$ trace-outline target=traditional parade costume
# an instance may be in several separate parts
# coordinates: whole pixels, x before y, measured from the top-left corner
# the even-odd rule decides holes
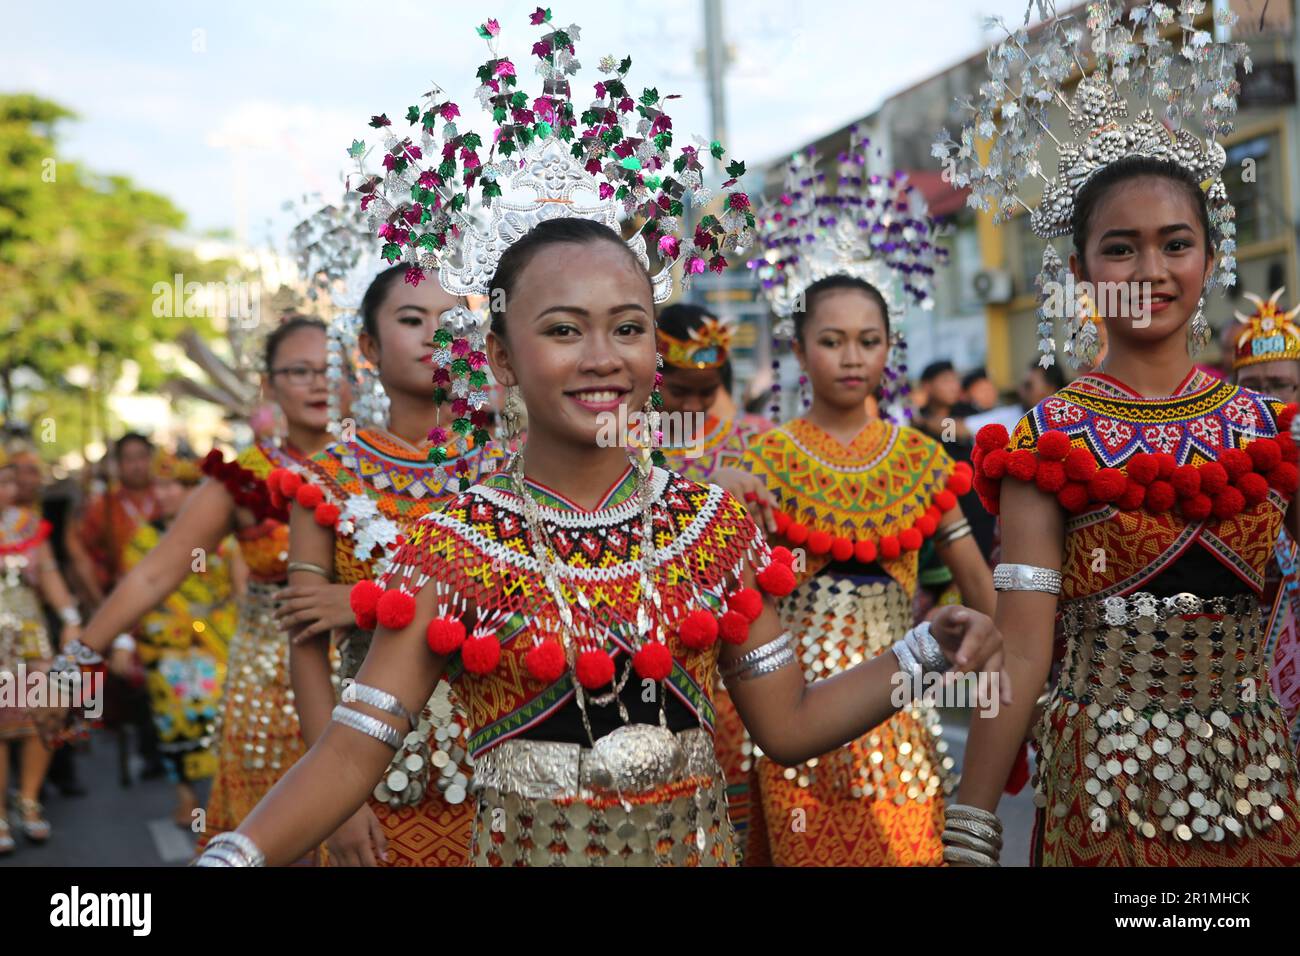
[[[1259,602],[1278,535],[1297,486],[1296,447],[1287,432],[1295,409],[1192,370],[1171,396],[1147,398],[1108,374],[1089,373],[1033,409],[1013,430],[989,425],[977,435],[975,486],[986,506],[996,513],[1002,480],[1030,482],[1057,499],[1065,516],[1066,543],[1060,570],[1001,564],[995,571],[996,587],[1057,593],[1067,646],[1064,664],[1038,728],[1034,862],[1045,865],[1211,866],[1300,864],[1295,763],[1267,676],[1266,637]],[[984,86],[958,150],[955,182],[973,187],[973,201],[1005,215],[1022,202],[1014,191],[1020,180],[1039,173],[1036,151],[1049,130],[1046,103],[1061,102],[1081,143],[1060,143],[1059,176],[1046,182],[1041,203],[1030,211],[1030,227],[1044,240],[1073,231],[1076,195],[1095,173],[1128,156],[1147,157],[1187,170],[1205,189],[1217,262],[1210,286],[1230,282],[1234,263],[1232,212],[1221,177],[1226,154],[1215,138],[1231,128],[1238,46],[1214,42],[1197,19],[1204,3],[1134,7],[1121,22],[1123,4],[1090,4],[1086,30],[1056,18],[1040,29],[1038,48],[1019,30],[989,54],[994,81]],[[997,821],[979,808],[962,807],[945,838],[954,859],[994,863],[996,847],[972,848]],[[1137,97],[1164,103],[1167,126],[1145,108],[1131,124],[1118,89],[1131,84]],[[1044,255],[1044,286],[1065,280],[1051,246]],[[974,137],[997,133],[986,164],[969,152]],[[1048,303],[1041,310],[1044,365],[1054,351]],[[1081,68],[1080,40],[1087,38],[1100,57],[1096,72]],[[1179,126],[1194,117],[1203,97],[1206,141]],[[1068,99],[1060,88],[1076,64],[1084,75]],[[1208,331],[1199,312],[1188,322],[1191,343]],[[1170,74],[1175,60],[1185,65],[1181,88]],[[1006,80],[1025,71],[1018,93]],[[1071,351],[1087,359],[1086,340]],[[1165,28],[1182,39],[1177,51]]]
[[[827,677],[885,651],[911,626],[920,548],[971,485],[968,467],[954,464],[938,443],[918,431],[875,418],[846,446],[806,419],[797,418],[752,440],[744,463],[776,497],[779,542],[808,554],[795,591],[780,602],[783,625],[802,635],[799,656],[808,680]],[[780,865],[938,865],[944,796],[951,788],[951,767],[934,709],[918,704],[900,711],[864,737],[797,767],[783,768],[764,756],[756,755],[749,856]],[[849,149],[839,157],[836,190],[826,188],[814,154],[800,154],[791,160],[783,193],[760,220],[768,257],[758,262],[764,286],[786,336],[793,335],[792,318],[807,288],[819,279],[840,275],[861,278],[879,289],[888,304],[897,342],[903,303],[929,304],[934,266],[942,257],[934,248],[934,225],[905,176],[869,176],[866,143],[853,132]],[[887,390],[887,406],[902,395]],[[885,385],[902,373],[891,367]]]

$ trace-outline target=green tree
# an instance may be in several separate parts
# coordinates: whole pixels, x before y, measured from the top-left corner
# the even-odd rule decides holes
[[[169,283],[178,272],[189,282],[224,281],[228,263],[201,263],[170,239],[184,224],[184,215],[166,198],[138,188],[126,177],[98,175],[59,155],[55,125],[76,118],[62,106],[29,94],[0,95],[0,408],[7,419],[14,414],[15,372],[22,368],[39,377],[44,386],[33,391],[67,391],[76,387],[65,375],[77,365],[89,369],[94,377],[89,387],[104,390],[117,380],[125,360],[139,364],[141,390],[156,389],[168,375],[154,354],[155,342],[173,342],[185,325],[193,325],[206,339],[214,333],[207,317],[154,316],[154,283]],[[56,407],[63,402],[37,401],[38,406]]]

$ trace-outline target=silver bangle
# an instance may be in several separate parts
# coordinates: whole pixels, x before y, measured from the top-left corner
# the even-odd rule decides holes
[[[954,846],[985,854],[995,858],[1000,850],[1000,846],[967,832],[949,828],[942,833],[941,840],[944,846]]]
[[[341,697],[344,704],[355,701],[363,703],[405,720],[413,728],[417,722],[416,717],[406,710],[394,695],[375,687],[352,681],[344,686]]]
[[[63,654],[72,659],[79,666],[91,666],[103,662],[102,656],[87,646],[78,639],[73,639],[63,650]]]
[[[952,667],[951,663],[932,634],[930,622],[926,621],[909,630],[904,636],[903,642],[920,663],[924,673],[945,673]]]
[[[999,867],[998,859],[986,854],[960,847],[952,846],[945,846],[943,852],[943,863],[958,863],[986,867]]]
[[[65,625],[74,626],[81,626],[83,622],[79,609],[74,605],[68,605],[58,610],[59,617]]]
[[[264,867],[266,863],[265,856],[251,839],[236,831],[229,831],[217,835],[209,843],[203,854],[195,862],[194,866],[227,866]]]
[[[769,673],[794,660],[794,654],[791,646],[791,636],[787,631],[776,638],[748,652],[722,669],[719,676],[725,681],[740,676],[743,680]]]
[[[397,750],[401,747],[404,736],[394,728],[379,719],[359,712],[340,704],[333,709],[332,720],[365,734]]]
[[[908,675],[912,687],[917,687],[924,673],[924,669],[904,640],[900,640],[893,645],[891,649],[898,660],[900,666],[900,670]]]
[[[1062,578],[1060,571],[1029,565],[1004,563],[996,566],[993,573],[995,591],[1035,591],[1057,595],[1061,593]]]
[[[972,530],[968,520],[964,518],[948,527],[938,530],[933,539],[936,547],[947,546],[960,539],[972,534]]]
[[[127,633],[123,633],[114,638],[111,645],[113,650],[119,650],[134,651],[137,645],[133,636]]]

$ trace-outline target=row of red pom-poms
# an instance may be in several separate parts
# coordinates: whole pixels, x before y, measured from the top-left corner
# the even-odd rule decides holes
[[[851,539],[808,527],[782,511],[775,511],[776,531],[794,546],[805,546],[812,555],[830,554],[837,561],[855,560],[865,564],[880,558],[890,560],[898,558],[904,551],[919,551],[925,539],[934,535],[942,516],[957,505],[957,498],[969,492],[972,486],[972,469],[966,462],[957,462],[947,481],[945,489],[937,493],[925,512],[913,524],[894,535]]]
[[[744,586],[727,596],[722,614],[718,615],[702,607],[683,615],[676,634],[683,645],[692,650],[706,650],[719,639],[738,646],[747,642],[751,625],[762,613],[763,599],[758,590]],[[444,657],[459,651],[464,668],[474,674],[488,674],[497,667],[502,649],[496,634],[469,634],[459,617],[435,617],[426,628],[426,641],[432,652]],[[397,631],[409,625],[415,617],[415,598],[399,589],[386,589],[368,579],[353,586],[349,599],[358,627],[368,631],[378,626]],[[525,655],[525,665],[531,677],[548,684],[560,679],[567,666],[565,650],[559,639],[548,637],[535,644]],[[592,690],[609,685],[615,677],[614,659],[602,649],[584,649],[577,654],[574,671],[581,686]],[[771,563],[756,576],[760,589],[775,597],[787,596],[794,588],[793,556],[786,548],[774,548]],[[633,654],[633,668],[640,678],[662,681],[672,673],[673,656],[663,641],[647,641]]]
[[[290,502],[296,502],[301,506],[312,511],[316,523],[322,526],[334,528],[341,512],[338,506],[326,500],[323,490],[315,484],[305,480],[297,473],[289,469],[277,468],[269,473],[266,484],[269,490],[271,502],[278,507],[287,508]]]
[[[225,461],[220,450],[213,448],[205,457],[200,466],[201,471],[224,485],[237,505],[250,510],[259,521],[269,517],[283,520],[288,517],[283,503],[276,503],[266,484],[252,471],[239,464],[237,460]]]
[[[1055,495],[1066,512],[1079,513],[1096,504],[1112,504],[1122,511],[1146,510],[1157,514],[1177,509],[1188,521],[1203,521],[1211,516],[1224,521],[1266,499],[1270,486],[1289,499],[1300,484],[1296,463],[1300,454],[1287,431],[1296,409],[1291,405],[1279,417],[1279,426],[1285,430],[1277,436],[1257,438],[1243,449],[1223,449],[1215,462],[1179,465],[1172,454],[1139,452],[1128,459],[1123,469],[1099,466],[1089,448],[1073,447],[1067,434],[1054,430],[1040,434],[1035,448],[1005,449],[1009,439],[1004,426],[986,425],[978,434],[973,458],[976,468],[975,487],[988,511],[998,514],[1000,480],[1005,476],[1032,483],[1044,492]]]

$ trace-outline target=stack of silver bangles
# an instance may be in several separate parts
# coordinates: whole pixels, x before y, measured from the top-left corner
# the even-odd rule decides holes
[[[1058,570],[1022,564],[1009,564],[1003,563],[996,566],[993,573],[995,591],[1035,591],[1057,595],[1061,593],[1062,576]]]
[[[963,518],[948,527],[938,529],[932,539],[935,546],[941,547],[947,546],[964,537],[971,535],[972,531],[968,520]]]
[[[222,833],[214,837],[203,852],[192,865],[198,867],[264,867],[266,863],[265,856],[250,838],[240,833],[232,831]]]
[[[945,810],[945,827],[941,839],[944,846],[943,859],[944,863],[992,867],[999,866],[999,857],[1002,846],[1002,823],[994,813],[977,807],[961,804],[951,804]]]
[[[898,659],[901,669],[910,675],[914,681],[918,681],[926,673],[943,673],[950,669],[951,663],[936,640],[931,633],[930,623],[926,621],[914,627],[892,646],[892,651]]]
[[[748,680],[768,674],[796,661],[792,639],[789,632],[785,632],[776,638],[750,651],[720,670],[720,676],[725,682],[733,679]]]
[[[385,691],[368,685],[353,682],[345,686],[343,694],[343,703],[336,705],[332,712],[333,721],[356,730],[382,742],[396,750],[400,748],[405,734],[380,719],[353,709],[347,705],[353,702],[361,702],[406,721],[411,729],[416,726],[416,718],[400,704],[397,698]]]

